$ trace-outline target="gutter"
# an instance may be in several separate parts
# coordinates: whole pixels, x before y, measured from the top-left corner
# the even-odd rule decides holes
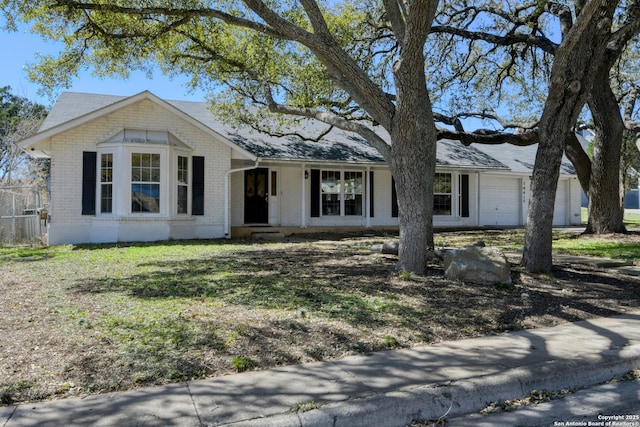
[[[224,235],[226,239],[231,239],[230,226],[230,175],[234,173],[258,168],[259,164],[262,160],[260,157],[256,157],[254,166],[248,166],[240,168],[232,169],[228,170],[225,175],[224,182]]]

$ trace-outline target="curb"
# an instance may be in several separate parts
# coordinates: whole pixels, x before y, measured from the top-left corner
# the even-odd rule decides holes
[[[558,390],[564,388],[586,388],[602,383],[640,367],[640,345],[631,345],[618,350],[609,350],[596,357],[567,360],[556,360],[508,370],[498,375],[484,376],[440,384],[412,387],[362,398],[327,404],[316,409],[301,413],[287,413],[221,425],[237,427],[342,427],[367,427],[373,425],[405,427],[415,420],[432,420],[467,415],[481,410],[490,402],[523,397],[534,390]]]

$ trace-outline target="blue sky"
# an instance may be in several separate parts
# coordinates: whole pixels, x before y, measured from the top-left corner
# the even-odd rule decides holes
[[[39,86],[29,81],[25,68],[28,63],[37,61],[37,54],[54,54],[62,49],[61,45],[43,41],[40,37],[32,34],[25,30],[17,32],[7,32],[0,29],[0,43],[2,55],[2,62],[0,66],[0,87],[11,86],[13,94],[23,97],[49,107],[54,101],[45,96],[38,95]],[[188,78],[170,80],[158,71],[150,81],[144,73],[133,73],[129,80],[115,79],[102,79],[92,76],[90,72],[86,72],[74,79],[71,88],[63,90],[116,95],[133,95],[144,90],[148,90],[161,98],[175,100],[205,101],[205,94],[201,92],[189,93],[186,84]],[[1,27],[4,22],[0,22]]]
[[[4,22],[0,17],[0,43],[2,58],[0,65],[0,87],[11,86],[13,94],[26,98],[31,101],[49,107],[56,101],[38,93],[40,86],[29,81],[26,70],[27,64],[37,62],[37,54],[56,54],[62,50],[61,44],[44,41],[40,36],[32,34],[24,27],[18,32],[8,32],[2,29]],[[206,94],[202,91],[190,92],[187,88],[188,77],[177,78],[172,80],[165,76],[159,71],[153,75],[153,79],[148,79],[146,74],[141,72],[132,72],[130,79],[124,80],[119,78],[105,79],[92,76],[89,70],[73,79],[71,87],[60,91],[70,91],[125,96],[129,96],[148,90],[163,99],[173,100],[205,101]],[[484,127],[478,119],[466,119],[464,124],[470,129]]]

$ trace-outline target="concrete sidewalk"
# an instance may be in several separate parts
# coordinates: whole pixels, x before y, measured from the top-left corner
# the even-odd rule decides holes
[[[640,311],[621,316],[594,319],[550,328],[521,331],[497,336],[449,342],[428,346],[345,358],[341,360],[285,367],[125,392],[0,408],[0,427],[37,426],[208,426],[212,425],[263,426],[406,426],[414,419],[437,419],[445,415],[449,418],[478,411],[491,401],[523,397],[535,389],[557,390],[562,388],[591,386],[640,367]],[[296,413],[291,410],[311,402],[316,409]]]

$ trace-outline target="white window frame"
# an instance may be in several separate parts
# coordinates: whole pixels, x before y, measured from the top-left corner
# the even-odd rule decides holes
[[[145,147],[133,147],[129,150],[125,150],[129,153],[126,158],[129,172],[128,180],[129,206],[129,214],[132,216],[145,215],[161,215],[166,212],[168,194],[166,190],[166,172],[168,169],[166,166],[166,150],[148,149]],[[133,185],[149,185],[158,186],[158,197],[159,201],[157,211],[133,211]],[[133,180],[133,155],[152,156],[158,156],[158,165],[157,167],[159,175],[157,180],[146,180],[140,179],[136,181]],[[156,168],[152,165],[150,171]]]
[[[98,154],[98,172],[99,182],[97,183],[98,187],[96,194],[97,198],[97,207],[96,211],[98,214],[109,215],[113,214],[115,208],[114,191],[114,182],[116,181],[115,168],[115,160],[116,156],[114,152],[110,151],[105,151]],[[106,186],[110,186],[111,190],[111,209],[108,211],[104,211],[102,203],[103,199],[103,188]],[[111,174],[110,180],[105,181],[102,173],[106,170],[103,167],[103,156],[111,156],[111,166],[110,168]]]
[[[192,209],[192,179],[193,173],[192,158],[191,154],[185,151],[175,150],[173,156],[174,160],[174,170],[175,170],[173,182],[174,192],[172,205],[173,207],[173,214],[177,216],[187,216],[191,215]],[[186,193],[187,201],[186,212],[179,212],[178,208],[179,196],[179,187],[186,187]],[[187,158],[186,183],[181,183],[179,179],[180,169],[180,158]]]
[[[166,131],[142,131],[125,129],[110,140],[97,145],[96,216],[100,218],[125,218],[129,219],[144,218],[183,218],[191,216],[193,165],[192,161],[193,155],[191,146],[183,143]],[[153,154],[160,154],[160,197],[159,212],[133,212],[132,207],[132,153]],[[102,190],[101,173],[101,160],[103,154],[112,154],[112,213],[101,213]],[[178,213],[178,157],[184,157],[188,158],[187,185],[187,213]],[[146,136],[146,141],[142,142],[130,139],[125,141],[117,139],[124,134]],[[165,138],[168,133],[172,143],[167,143]]]
[[[444,172],[436,172],[434,179],[434,189],[433,193],[434,201],[434,216],[445,217],[453,217],[455,212],[457,211],[456,194],[460,192],[456,185],[457,179],[457,173],[442,171]],[[438,213],[437,215],[435,212],[435,198],[438,196],[449,196],[450,200],[450,213],[446,214]],[[440,192],[436,192],[436,180],[438,175],[449,175],[450,179],[450,193]]]
[[[321,187],[319,192],[320,202],[320,216],[329,218],[334,217],[346,217],[348,218],[365,217],[365,207],[366,181],[365,172],[360,170],[321,169],[320,172],[320,185]],[[323,192],[322,186],[323,182],[323,173],[331,173],[338,174],[339,178],[339,189],[338,193],[339,210],[339,214],[325,214],[324,205],[323,194],[328,194]],[[348,173],[355,173],[360,175],[362,183],[362,188],[360,193],[353,193],[361,195],[360,210],[360,214],[346,215],[345,197],[346,195],[345,189],[346,185],[345,176]],[[331,195],[336,193],[327,193]]]

